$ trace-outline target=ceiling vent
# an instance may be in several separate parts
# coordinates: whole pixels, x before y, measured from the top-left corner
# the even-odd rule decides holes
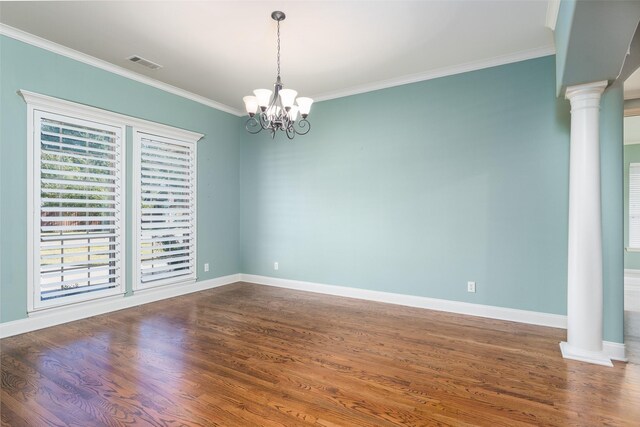
[[[127,59],[133,62],[154,70],[162,68],[162,65],[156,63],[136,55],[135,55],[128,58]]]

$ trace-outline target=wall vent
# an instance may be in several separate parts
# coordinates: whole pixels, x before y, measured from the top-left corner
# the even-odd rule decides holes
[[[126,58],[129,60],[133,62],[154,70],[162,68],[162,65],[156,63],[136,55]]]

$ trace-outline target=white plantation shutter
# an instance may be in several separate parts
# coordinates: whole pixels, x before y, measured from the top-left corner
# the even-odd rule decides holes
[[[34,258],[33,267],[33,309],[44,308],[123,292],[122,257],[123,233],[123,164],[122,127],[35,110],[33,114],[34,196],[33,203],[35,213],[33,231]]]
[[[640,163],[631,163],[629,169],[629,247],[631,248],[640,249]]]
[[[136,131],[134,151],[136,222],[137,258],[135,287],[139,289],[186,281],[195,280],[196,220],[196,152],[195,141],[184,141]]]

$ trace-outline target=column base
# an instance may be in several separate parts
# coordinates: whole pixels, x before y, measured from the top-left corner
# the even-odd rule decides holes
[[[603,351],[592,351],[580,349],[569,345],[567,342],[561,342],[560,347],[563,358],[575,360],[604,366],[613,367],[611,360]]]

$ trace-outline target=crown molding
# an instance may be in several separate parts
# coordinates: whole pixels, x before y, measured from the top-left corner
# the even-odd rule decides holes
[[[462,64],[399,77],[357,86],[351,88],[319,94],[311,97],[317,102],[329,100],[373,91],[429,80],[493,67],[527,60],[551,55],[555,54],[555,48],[551,46],[547,47],[542,47],[500,56],[484,60],[475,61]]]
[[[244,112],[226,105],[149,77],[132,71],[78,51],[29,33],[4,24],[0,23],[0,34],[11,38],[46,50],[95,67],[132,80],[151,86],[164,91],[199,103],[215,109],[221,111],[238,116],[244,116]]]
[[[546,17],[545,26],[553,31],[555,31],[558,16],[560,7],[561,0],[548,0]]]
[[[240,117],[245,116],[245,112],[240,110],[168,84],[83,53],[5,24],[0,23],[0,34],[14,39],[52,52],[104,70],[159,89],[164,91]],[[508,64],[555,54],[555,47],[549,46],[498,56],[493,58],[456,65],[423,72],[356,86],[350,88],[318,94],[313,97],[314,101],[319,102],[423,81]]]

